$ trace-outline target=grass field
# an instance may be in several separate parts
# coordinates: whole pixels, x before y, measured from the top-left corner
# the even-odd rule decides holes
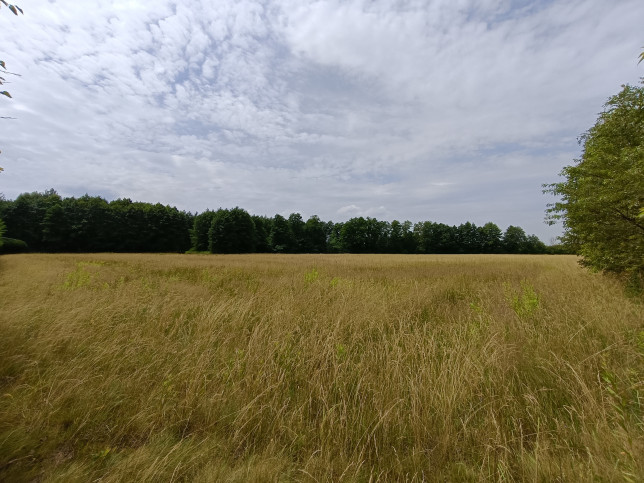
[[[639,299],[628,298],[618,281],[580,269],[572,256],[484,256],[270,255],[220,256],[91,254],[87,255],[13,255],[0,257],[0,481],[496,481],[644,481],[644,306]]]

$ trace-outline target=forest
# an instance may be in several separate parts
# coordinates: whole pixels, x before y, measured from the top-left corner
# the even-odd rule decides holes
[[[321,220],[317,215],[305,220],[296,212],[286,218],[278,214],[273,217],[253,215],[241,208],[210,210],[195,214],[157,203],[134,202],[129,199],[106,200],[98,196],[62,197],[52,189],[44,192],[22,193],[14,200],[0,199],[0,216],[5,230],[0,253],[24,252],[52,252],[178,253],[191,252],[230,253],[379,253],[402,254],[475,254],[479,253],[536,254],[554,252],[556,248],[548,247],[534,235],[527,235],[521,227],[509,226],[504,232],[492,221],[480,227],[470,222],[454,226],[436,222],[384,221],[369,217],[356,217],[341,223]]]

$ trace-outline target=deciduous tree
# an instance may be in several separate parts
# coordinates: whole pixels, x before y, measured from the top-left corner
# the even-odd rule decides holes
[[[528,240],[525,231],[520,227],[511,225],[506,230],[503,236],[502,243],[503,248],[506,253],[525,253],[525,247]]]
[[[230,210],[219,210],[212,222],[210,233],[210,251],[213,253],[250,253],[254,251],[256,246],[255,235],[255,229],[253,221],[250,215],[243,209],[237,207]]]
[[[192,249],[199,252],[208,251],[209,247],[209,231],[216,213],[215,211],[207,210],[199,214],[194,217],[193,226],[190,232],[191,242]]]
[[[551,224],[562,220],[565,231],[563,241],[577,248],[585,264],[595,269],[618,272],[637,272],[644,275],[644,220],[641,215],[644,204],[644,86],[624,85],[620,93],[609,98],[595,125],[580,137],[580,142],[583,146],[582,156],[573,165],[565,167],[561,173],[564,181],[544,186],[546,191],[561,198],[547,210],[547,219]]]
[[[313,215],[307,220],[304,228],[305,240],[305,251],[312,253],[323,253],[327,251],[327,244],[326,225],[317,215]]]
[[[278,214],[274,216],[269,237],[269,241],[272,251],[279,253],[284,252],[290,252],[294,249],[295,243],[288,221],[281,215]]]

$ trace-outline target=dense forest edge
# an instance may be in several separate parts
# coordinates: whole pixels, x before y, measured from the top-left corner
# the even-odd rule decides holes
[[[509,226],[504,232],[492,221],[480,227],[468,222],[454,226],[429,221],[417,222],[381,221],[374,218],[355,217],[343,223],[326,222],[314,215],[305,221],[299,213],[293,213],[287,218],[278,214],[273,217],[252,215],[242,208],[208,210],[194,215],[171,206],[119,199],[110,202],[98,196],[62,197],[53,189],[43,192],[23,193],[14,200],[0,199],[0,234],[2,242],[0,253],[37,252],[204,253],[378,253],[401,254],[530,254],[563,253],[567,250],[560,246],[547,247],[536,235],[527,235],[521,227]]]

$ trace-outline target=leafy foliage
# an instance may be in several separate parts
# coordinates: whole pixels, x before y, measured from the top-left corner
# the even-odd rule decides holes
[[[294,250],[295,242],[293,235],[288,222],[283,216],[276,214],[273,219],[269,237],[269,244],[272,248],[274,252],[289,252]]]
[[[28,246],[24,241],[6,237],[4,238],[0,238],[0,254],[19,253],[28,251]]]
[[[255,229],[253,221],[250,215],[243,209],[237,207],[230,210],[218,210],[212,221],[211,227],[209,232],[211,253],[250,253],[254,251],[256,246],[255,237]]]
[[[190,233],[191,241],[193,250],[199,252],[207,251],[209,248],[209,231],[216,213],[215,211],[207,210],[204,212],[199,214],[194,217],[193,227]]]
[[[521,227],[510,226],[504,234],[497,225],[490,222],[481,227],[469,222],[456,226],[426,221],[413,224],[409,221],[383,221],[372,218],[356,217],[342,223],[326,222],[314,215],[305,222],[300,214],[293,213],[286,218],[278,214],[271,218],[249,214],[241,208],[208,210],[194,216],[171,207],[122,199],[109,202],[100,197],[85,195],[79,198],[62,198],[53,189],[40,193],[23,193],[13,201],[0,198],[0,215],[6,224],[7,236],[25,241],[31,250],[45,252],[141,252],[242,253],[422,253],[545,253],[548,249],[535,235],[527,236]]]
[[[18,196],[15,201],[0,200],[0,216],[6,222],[7,236],[23,240],[33,251],[58,252],[185,252],[190,246],[189,229],[192,224],[192,215],[166,205],[134,202],[126,198],[108,202],[102,198],[86,195],[79,198],[61,198],[53,189],[42,193],[24,193]]]
[[[306,222],[304,230],[305,236],[305,251],[311,253],[323,253],[327,251],[326,240],[327,236],[326,229],[327,225],[317,216],[313,214]]]
[[[566,231],[563,240],[570,246],[575,247],[583,257],[584,264],[598,270],[618,272],[635,272],[644,273],[644,220],[640,217],[644,206],[644,87],[625,85],[620,93],[610,98],[606,104],[595,125],[579,138],[583,146],[582,156],[574,165],[565,167],[561,173],[565,181],[544,186],[545,191],[561,197],[561,201],[549,207],[547,218],[551,224],[562,220]]]
[[[18,76],[20,74],[16,74],[7,70],[5,62],[2,60],[0,60],[0,78],[0,86],[4,85],[7,80],[3,76],[8,74]],[[22,9],[16,5],[10,4],[4,0],[0,0],[0,9],[3,5],[8,7],[10,11],[17,15],[19,13],[24,14]],[[8,91],[4,90],[0,91],[0,95],[10,98],[12,98],[11,94]],[[8,119],[8,118],[0,115],[0,119]],[[2,172],[4,168],[0,167],[0,172]]]
[[[23,10],[19,7],[17,5],[9,4],[4,0],[0,0],[0,9],[3,5],[5,6],[16,15],[19,13],[24,14]],[[5,61],[0,60],[0,69],[1,67],[0,73],[4,74],[19,75],[8,71],[6,65]],[[12,98],[11,94],[5,90],[0,92],[0,94],[9,98]],[[0,86],[4,84],[6,81],[5,77],[0,76]]]

